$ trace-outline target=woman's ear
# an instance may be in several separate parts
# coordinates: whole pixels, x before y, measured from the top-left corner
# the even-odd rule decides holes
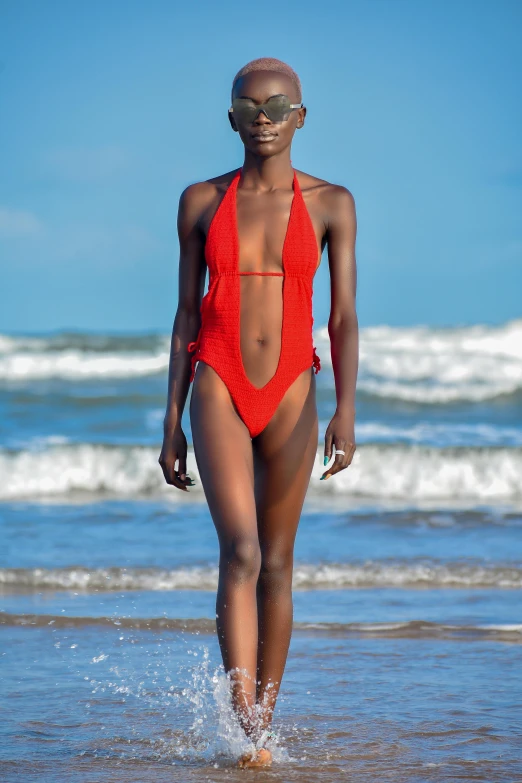
[[[232,128],[235,132],[239,132],[238,131],[233,114],[233,113],[229,108],[228,115],[229,121]]]
[[[307,111],[308,110],[304,106],[298,110],[297,130],[298,129],[303,128]]]

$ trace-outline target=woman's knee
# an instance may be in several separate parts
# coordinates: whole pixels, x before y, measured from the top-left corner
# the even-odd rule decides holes
[[[265,581],[271,582],[274,586],[280,584],[282,587],[291,582],[293,569],[293,551],[287,548],[279,549],[271,547],[261,553],[261,562],[260,577]]]
[[[251,580],[257,580],[261,566],[261,552],[258,539],[254,537],[244,536],[239,536],[225,543],[221,543],[220,550],[220,568],[225,570],[235,579],[241,582]]]

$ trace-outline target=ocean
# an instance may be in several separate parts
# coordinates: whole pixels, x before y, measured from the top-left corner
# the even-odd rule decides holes
[[[481,325],[446,328],[380,326],[361,329],[356,429],[357,449],[352,466],[328,482],[321,482],[324,431],[336,405],[326,326],[313,333],[323,369],[316,377],[321,440],[296,541],[294,580],[294,631],[275,718],[272,769],[250,773],[235,769],[234,761],[247,746],[233,719],[215,631],[218,544],[190,446],[187,466],[197,485],[186,494],[166,485],[158,461],[166,396],[170,335],[66,333],[0,337],[0,780],[81,783],[97,781],[236,781],[252,773],[261,781],[378,781],[401,783],[465,780],[514,783],[522,778],[522,320],[495,326]],[[187,400],[183,429],[191,443]]]

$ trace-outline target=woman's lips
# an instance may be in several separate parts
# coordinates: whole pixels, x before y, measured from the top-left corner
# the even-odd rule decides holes
[[[264,133],[260,134],[252,134],[252,138],[257,142],[262,143],[267,143],[273,141],[277,138],[277,134],[271,133]]]

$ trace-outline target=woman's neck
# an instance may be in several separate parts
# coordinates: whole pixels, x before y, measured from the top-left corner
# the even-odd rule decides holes
[[[294,172],[290,158],[289,151],[285,150],[283,153],[266,158],[261,158],[253,155],[246,151],[244,163],[242,169],[242,181],[247,183],[248,187],[261,190],[272,190],[280,188],[291,187],[293,182]]]

